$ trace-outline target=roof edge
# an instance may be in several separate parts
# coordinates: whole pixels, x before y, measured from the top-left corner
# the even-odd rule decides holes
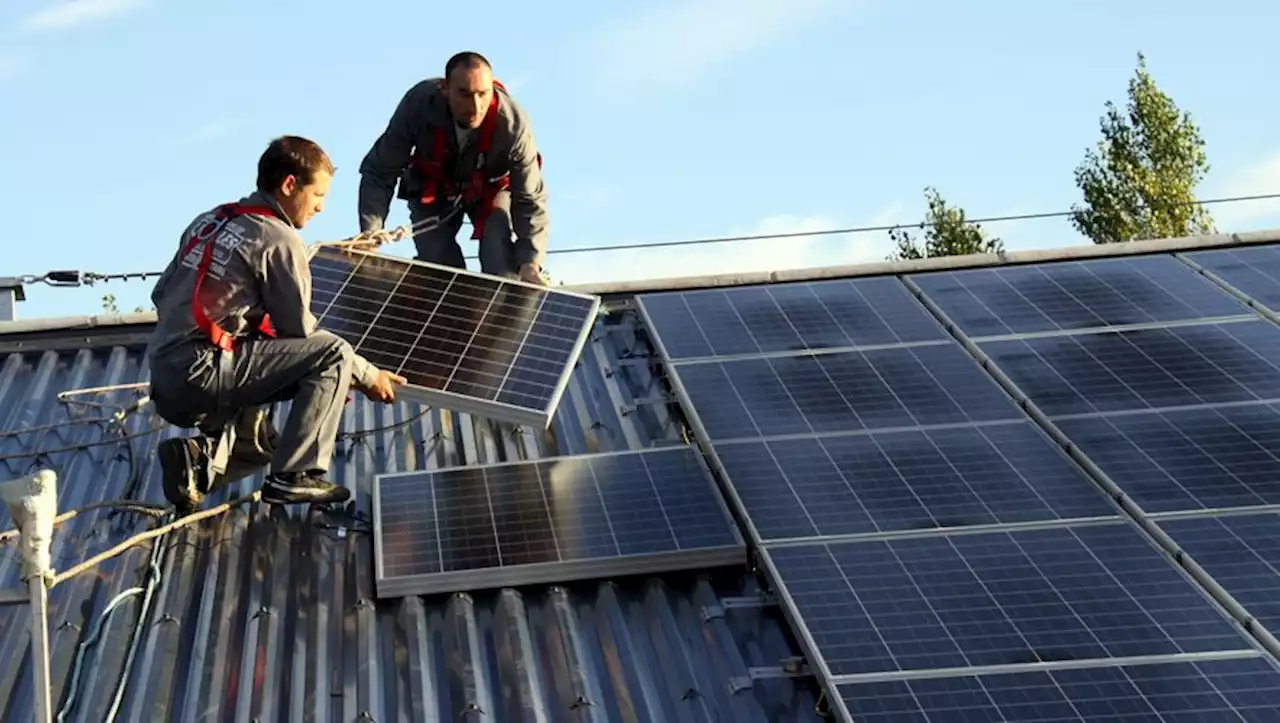
[[[1157,239],[1111,244],[1087,244],[1051,249],[1006,252],[999,254],[977,254],[895,262],[888,261],[850,265],[790,269],[777,271],[662,278],[635,281],[566,285],[563,289],[602,296],[613,296],[666,291],[678,291],[775,283],[955,270],[1034,263],[1116,257],[1280,242],[1280,228],[1237,233]],[[56,331],[83,330],[155,324],[157,316],[154,311],[43,318],[0,322],[0,336]]]
[[[151,311],[141,312],[39,318],[0,322],[0,336],[55,331],[90,330],[154,324],[157,319],[156,313]]]

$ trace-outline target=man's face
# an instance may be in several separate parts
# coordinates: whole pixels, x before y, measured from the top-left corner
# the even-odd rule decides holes
[[[481,124],[490,104],[493,91],[493,81],[490,69],[481,65],[470,67],[460,67],[455,69],[446,83],[446,91],[453,117],[459,126],[472,129],[478,128]]]
[[[315,173],[313,182],[302,187],[295,176],[286,177],[277,196],[282,207],[296,228],[302,229],[311,218],[324,210],[324,200],[328,193],[332,177],[330,173],[322,170]]]

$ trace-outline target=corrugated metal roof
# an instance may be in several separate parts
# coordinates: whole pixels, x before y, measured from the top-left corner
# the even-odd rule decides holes
[[[54,588],[50,601],[53,698],[67,721],[135,721],[817,721],[815,682],[781,672],[797,652],[780,611],[749,572],[606,581],[479,594],[376,602],[372,582],[372,544],[364,525],[347,517],[308,518],[305,511],[254,505],[176,531],[158,547],[143,544]],[[355,509],[368,515],[372,473],[633,448],[681,441],[680,425],[670,419],[659,387],[626,313],[602,320],[573,377],[551,430],[541,435],[435,409],[404,426],[363,435],[341,443],[333,477],[356,490]],[[58,403],[59,391],[146,381],[144,326],[47,332],[22,338],[0,337],[0,430],[30,430],[0,438],[0,479],[29,471],[32,451],[65,449],[113,437],[99,425],[43,427],[102,410]],[[125,498],[163,502],[150,427],[162,425],[147,407],[126,422],[134,440],[54,453],[38,460],[59,472],[59,511]],[[32,707],[27,606],[0,607],[0,721],[31,720]],[[52,551],[60,571],[155,523],[143,515],[98,509],[60,525]],[[417,405],[375,406],[361,399],[348,407],[343,431],[388,427],[416,416]],[[0,550],[0,586],[19,585],[16,549]],[[207,505],[252,491],[261,481],[253,477],[210,499]],[[81,396],[82,401],[126,403],[128,392]]]
[[[55,707],[66,721],[764,721],[818,721],[819,693],[813,678],[789,675],[799,653],[780,610],[749,571],[593,582],[466,595],[375,602],[367,524],[356,519],[308,517],[303,510],[249,506],[176,532],[157,545],[141,545],[55,588],[51,597],[51,641]],[[541,434],[433,409],[419,419],[416,405],[374,406],[360,399],[348,407],[343,431],[371,430],[341,443],[333,477],[356,490],[355,510],[368,515],[372,474],[682,443],[684,426],[657,375],[658,362],[638,335],[634,315],[622,311],[601,321],[576,370],[551,429]],[[56,398],[64,390],[146,381],[143,345],[154,315],[130,315],[0,323],[0,431],[0,461],[0,479],[23,474],[36,463],[58,470],[60,511],[118,499],[163,500],[152,452],[160,433],[147,410],[128,419],[132,445],[112,441],[112,432],[91,424],[67,425],[69,409]],[[617,301],[644,289],[694,288],[1024,263],[1280,241],[1280,231],[1258,233],[787,272],[622,284],[586,289]],[[33,716],[27,609],[0,606],[0,722],[29,720]],[[61,526],[53,547],[56,568],[64,569],[152,524],[144,515],[101,509],[82,513]],[[0,549],[0,589],[18,585],[17,555]],[[261,482],[251,477],[208,502],[245,494]],[[86,401],[123,403],[127,394],[83,396]],[[102,410],[74,405],[91,416]],[[11,524],[0,509],[0,528]]]

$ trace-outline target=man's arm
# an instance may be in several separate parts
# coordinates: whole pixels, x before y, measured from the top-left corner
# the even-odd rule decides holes
[[[510,176],[511,210],[513,230],[515,234],[515,259],[519,267],[532,262],[541,269],[545,262],[549,221],[546,192],[541,172],[538,150],[527,115],[522,111],[517,114],[517,120],[510,158],[512,166]]]
[[[414,147],[413,134],[413,118],[418,102],[418,85],[404,94],[392,115],[385,130],[376,140],[362,161],[359,170],[361,177],[358,201],[359,224],[361,232],[376,231],[383,229],[398,180],[408,163]]]
[[[277,336],[285,338],[307,338],[315,332],[316,320],[310,311],[311,293],[311,277],[306,252],[300,242],[275,245],[264,253],[262,275],[263,290],[262,295],[264,308],[270,317]],[[378,369],[352,349],[353,377],[358,387],[371,388],[378,379]]]

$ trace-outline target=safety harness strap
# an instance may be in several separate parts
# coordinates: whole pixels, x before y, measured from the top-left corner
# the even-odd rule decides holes
[[[235,338],[209,317],[200,301],[200,291],[213,259],[213,252],[217,236],[227,223],[238,216],[249,215],[264,217],[279,217],[276,211],[270,207],[231,203],[221,205],[215,210],[214,219],[192,233],[182,252],[184,258],[201,242],[205,243],[197,270],[192,296],[192,311],[195,323],[216,347],[227,352],[234,352]],[[258,330],[268,337],[274,337],[275,333],[268,314],[264,314]]]
[[[444,166],[447,149],[447,138],[445,128],[437,126],[432,129],[432,146],[430,156],[425,156],[420,152],[414,155],[415,165],[423,176],[423,189],[419,200],[424,205],[432,205],[443,196],[454,203],[455,207],[459,204],[477,204],[472,217],[473,231],[471,238],[476,241],[482,237],[486,221],[492,210],[497,194],[510,187],[510,172],[494,178],[489,178],[483,173],[495,134],[500,104],[500,95],[495,91],[479,130],[476,161],[465,187],[459,194]],[[495,88],[507,92],[501,82],[493,80]],[[538,153],[537,160],[540,169],[542,165],[542,156]]]

